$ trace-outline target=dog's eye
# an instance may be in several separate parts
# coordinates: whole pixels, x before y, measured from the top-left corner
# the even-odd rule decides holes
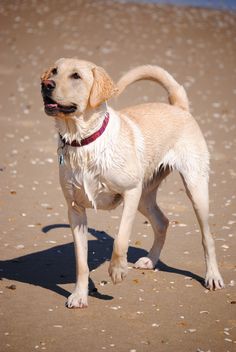
[[[80,75],[76,72],[72,74],[71,77],[71,78],[76,79],[81,79]]]
[[[51,72],[53,75],[56,75],[58,71],[57,72],[57,68],[53,68]]]

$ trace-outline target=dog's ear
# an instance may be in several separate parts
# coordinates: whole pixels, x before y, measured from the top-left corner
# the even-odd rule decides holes
[[[110,98],[115,94],[117,90],[113,81],[102,67],[96,67],[92,70],[93,72],[94,80],[92,88],[90,93],[89,104],[92,108],[94,108],[98,106],[102,103]]]

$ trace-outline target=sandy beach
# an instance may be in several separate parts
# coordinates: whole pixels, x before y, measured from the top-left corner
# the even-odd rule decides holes
[[[10,1],[2,0],[0,4],[0,123],[1,129],[0,152],[0,281],[0,351],[28,352],[36,350],[82,352],[116,351],[121,352],[234,352],[236,344],[235,238],[236,234],[236,120],[235,116],[236,86],[236,12],[168,5],[126,3],[111,1],[62,1]],[[70,310],[65,307],[66,299],[73,289],[75,278],[75,263],[72,236],[68,225],[66,205],[59,185],[57,153],[57,136],[53,119],[44,114],[40,88],[40,74],[58,57],[76,57],[94,62],[104,67],[115,81],[127,70],[141,64],[156,64],[166,69],[185,87],[191,103],[191,111],[198,122],[206,138],[211,155],[210,194],[210,224],[215,241],[219,267],[226,285],[225,290],[210,292],[203,286],[205,270],[199,227],[179,176],[174,172],[163,184],[158,194],[158,203],[170,220],[167,238],[157,269],[150,271],[140,271],[132,268],[134,262],[151,248],[153,235],[150,225],[141,215],[137,214],[128,254],[129,268],[128,276],[122,284],[113,286],[108,274],[108,263],[123,207],[111,212],[88,210],[89,232],[90,295],[88,308]],[[166,92],[155,83],[143,82],[130,87],[123,95],[109,102],[115,109],[148,101],[167,101]]]

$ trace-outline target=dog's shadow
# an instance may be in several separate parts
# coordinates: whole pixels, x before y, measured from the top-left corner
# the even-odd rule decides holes
[[[0,274],[2,278],[31,284],[51,290],[67,298],[71,293],[59,286],[70,283],[75,282],[75,266],[74,247],[73,243],[69,243],[49,248],[49,249],[36,252],[23,256],[14,258],[10,260],[0,261]],[[113,246],[113,238],[103,231],[97,231],[93,229],[89,229],[90,234],[96,239],[88,241],[88,260],[90,271],[95,269],[106,261],[110,259]],[[203,284],[204,279],[191,272],[171,267],[159,261],[156,267],[161,271],[170,272],[182,275],[187,276]],[[147,255],[147,252],[143,249],[130,246],[128,253],[128,262],[135,263],[139,258]],[[97,298],[105,300],[113,299],[112,296],[101,294],[95,286],[94,282],[90,278],[89,285],[89,294]],[[45,233],[53,229],[62,228],[69,228],[68,224],[54,224],[43,228],[42,231]]]

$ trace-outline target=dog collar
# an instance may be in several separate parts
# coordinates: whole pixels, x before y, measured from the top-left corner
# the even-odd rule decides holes
[[[108,124],[110,116],[108,112],[106,112],[105,117],[102,124],[101,128],[97,131],[95,132],[91,135],[83,139],[79,142],[76,140],[74,140],[71,142],[66,141],[59,133],[59,136],[64,145],[68,145],[74,147],[81,147],[89,144],[93,142],[103,134]]]

